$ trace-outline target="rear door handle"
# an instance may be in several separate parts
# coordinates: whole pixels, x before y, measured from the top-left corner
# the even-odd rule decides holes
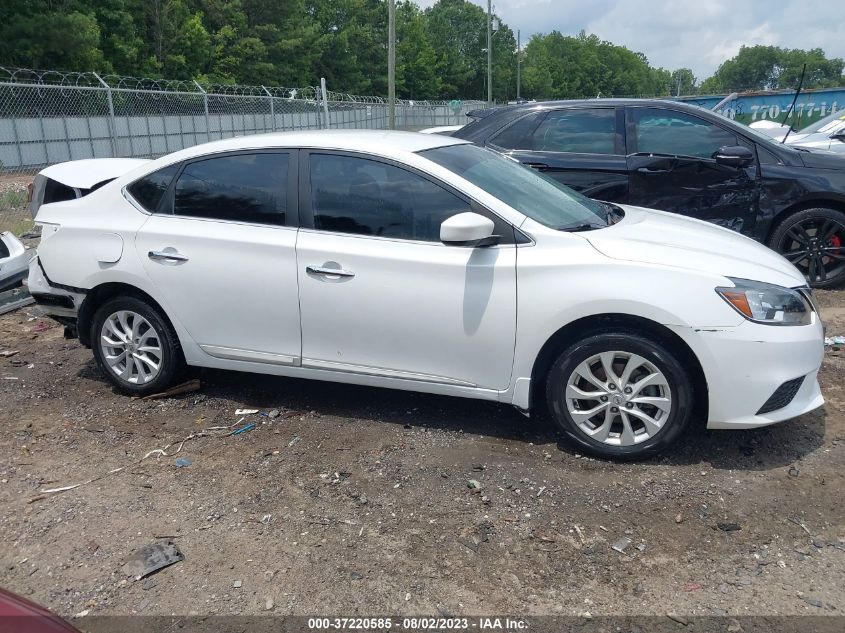
[[[549,168],[549,165],[544,163],[528,162],[522,164],[534,169],[541,170],[541,171]]]
[[[668,173],[672,171],[672,169],[657,169],[646,167],[637,168],[637,172],[642,173],[651,174],[655,174]]]
[[[329,268],[318,266],[310,266],[306,266],[306,272],[310,274],[343,277],[348,277],[350,278],[355,276],[354,272],[342,269]]]
[[[188,257],[175,251],[167,252],[169,251],[148,251],[148,257],[153,260],[161,260],[175,262],[181,262],[188,261]]]

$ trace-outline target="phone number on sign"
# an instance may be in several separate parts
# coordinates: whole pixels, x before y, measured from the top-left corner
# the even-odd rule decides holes
[[[425,630],[455,630],[468,629],[470,625],[467,618],[404,618],[400,619],[386,618],[309,618],[307,628],[317,630],[387,630],[395,627],[399,628],[410,631]]]

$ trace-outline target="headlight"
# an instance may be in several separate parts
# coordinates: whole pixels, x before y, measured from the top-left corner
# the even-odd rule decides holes
[[[736,287],[716,287],[716,292],[741,314],[750,320],[759,323],[771,325],[806,325],[811,323],[813,308],[808,299],[800,291],[769,284],[741,279],[729,278]]]

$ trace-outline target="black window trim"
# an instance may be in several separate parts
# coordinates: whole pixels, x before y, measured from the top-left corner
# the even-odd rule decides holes
[[[298,148],[278,147],[259,148],[221,151],[193,157],[160,167],[126,185],[123,189],[124,196],[145,214],[201,221],[224,222],[222,223],[273,228],[297,228],[300,224],[299,220],[298,171],[300,162],[298,158]],[[287,210],[284,224],[263,223],[259,222],[175,214],[173,210],[175,190],[176,185],[186,166],[211,159],[241,155],[268,154],[289,154],[286,197]],[[132,195],[128,188],[159,170],[178,164],[177,170],[154,211],[148,210],[136,199]]]
[[[533,239],[508,220],[450,185],[428,174],[405,163],[385,157],[360,151],[340,150],[317,148],[301,148],[299,155],[299,192],[300,228],[319,233],[355,238],[371,239],[454,248],[439,241],[418,240],[391,236],[382,236],[341,232],[315,228],[311,194],[310,167],[310,158],[311,154],[342,156],[374,161],[393,166],[416,175],[445,190],[466,203],[472,212],[497,218],[513,230],[513,235],[503,235],[498,245],[489,248],[506,247],[535,243]]]
[[[611,156],[622,157],[626,156],[625,134],[626,130],[624,125],[620,126],[620,110],[625,110],[615,105],[604,104],[600,105],[584,104],[579,105],[554,107],[543,110],[535,110],[523,116],[515,118],[509,123],[491,134],[485,144],[490,147],[504,153],[519,152],[530,152],[550,154],[578,156]],[[565,111],[584,110],[601,110],[610,110],[614,112],[614,152],[610,154],[587,152],[571,152],[551,150],[536,150],[507,148],[494,144],[491,140],[503,133],[513,125],[530,115],[539,112],[543,113],[532,128],[529,135],[533,135],[539,127],[552,113]]]
[[[625,110],[625,130],[628,143],[628,150],[627,155],[643,154],[637,146],[635,124],[632,110],[642,109],[665,110],[669,112],[682,114],[705,122],[746,141],[754,147],[755,163],[759,171],[760,162],[756,150],[757,142],[738,131],[702,116],[696,113],[662,104],[638,104],[636,105],[626,105]],[[661,156],[672,156],[685,159],[706,161],[715,164],[716,159],[680,154],[654,154]]]

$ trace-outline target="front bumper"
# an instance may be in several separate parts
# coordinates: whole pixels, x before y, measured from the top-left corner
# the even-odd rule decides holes
[[[709,407],[707,427],[711,429],[744,429],[760,427],[790,419],[816,409],[825,403],[816,378],[824,356],[823,325],[815,312],[812,324],[805,326],[772,326],[746,322],[737,327],[697,329],[675,327],[671,328],[690,345],[700,362],[707,382]],[[769,407],[764,406],[783,383],[802,377],[801,386],[785,406],[763,413]]]

